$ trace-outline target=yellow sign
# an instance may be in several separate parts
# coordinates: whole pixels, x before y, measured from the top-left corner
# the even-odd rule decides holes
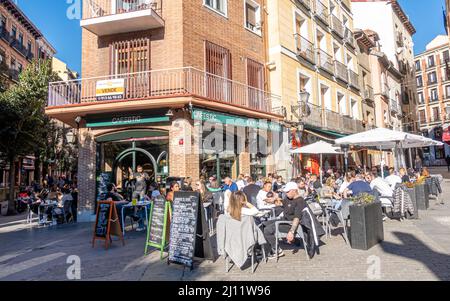
[[[125,87],[125,83],[124,79],[113,79],[109,80],[105,80],[99,81],[96,84],[96,97],[98,101],[113,100],[123,99],[124,97]]]

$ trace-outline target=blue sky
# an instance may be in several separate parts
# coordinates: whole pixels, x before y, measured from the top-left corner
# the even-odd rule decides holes
[[[69,19],[67,12],[71,4],[66,3],[80,3],[82,0],[18,0],[19,6],[43,33],[50,42],[57,50],[57,57],[68,63],[69,67],[76,71],[81,71],[81,31],[78,19]],[[404,10],[408,15],[416,28],[417,32],[414,37],[415,49],[416,54],[424,51],[426,44],[438,34],[445,34],[445,30],[443,25],[442,8],[444,5],[444,0],[399,0]]]

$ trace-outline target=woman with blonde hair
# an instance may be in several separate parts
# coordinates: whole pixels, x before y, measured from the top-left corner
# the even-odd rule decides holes
[[[239,191],[237,192],[233,192],[230,197],[227,212],[232,218],[238,221],[241,221],[241,217],[246,215],[247,216],[255,216],[259,212],[257,208],[250,203],[249,203],[245,194],[245,193]]]

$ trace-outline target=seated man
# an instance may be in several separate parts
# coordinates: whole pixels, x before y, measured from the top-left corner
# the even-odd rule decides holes
[[[385,178],[385,180],[390,186],[393,190],[395,189],[397,184],[402,184],[402,178],[395,173],[395,169],[393,168],[389,168],[389,176]]]
[[[295,234],[299,228],[303,209],[307,207],[305,200],[299,196],[298,187],[297,183],[289,182],[282,191],[286,193],[286,198],[282,200],[283,208],[283,215],[282,220],[293,221],[293,226],[285,225],[280,225],[279,230],[282,232],[288,232],[287,239],[288,243],[292,243],[295,238]],[[268,259],[276,258],[276,254],[278,253],[278,257],[284,256],[282,249],[277,250],[273,250],[276,244],[276,239],[275,235],[276,231],[276,224],[277,220],[271,220],[263,223],[264,227],[264,234],[266,239],[268,243],[271,248],[271,254]]]
[[[344,190],[344,198],[346,199],[350,197],[351,196],[356,197],[361,194],[365,193],[369,193],[370,194],[373,192],[371,187],[370,186],[364,179],[362,174],[356,174],[355,177],[352,177],[351,182],[348,187]]]
[[[370,174],[370,186],[373,190],[378,192],[381,196],[380,201],[381,201],[383,206],[392,206],[392,201],[388,198],[392,198],[393,196],[394,191],[388,183],[388,182],[384,180],[376,174],[371,173],[373,174]]]

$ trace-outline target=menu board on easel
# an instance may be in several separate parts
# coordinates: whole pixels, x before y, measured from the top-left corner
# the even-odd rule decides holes
[[[167,246],[168,233],[169,227],[169,216],[171,211],[170,207],[170,203],[165,200],[165,199],[161,197],[155,199],[152,204],[148,224],[147,237],[145,249],[145,256],[148,252],[148,247],[154,247],[160,250],[162,260],[163,254],[164,250]]]
[[[94,248],[96,240],[101,240],[105,241],[105,248],[107,249],[112,242],[111,235],[118,236],[122,240],[123,246],[125,244],[115,204],[113,201],[99,201],[98,204],[92,244]]]
[[[194,257],[213,259],[211,243],[205,216],[199,193],[193,192],[176,192],[174,196],[169,247],[169,254],[168,263],[176,263],[185,265],[193,269],[193,263]]]

